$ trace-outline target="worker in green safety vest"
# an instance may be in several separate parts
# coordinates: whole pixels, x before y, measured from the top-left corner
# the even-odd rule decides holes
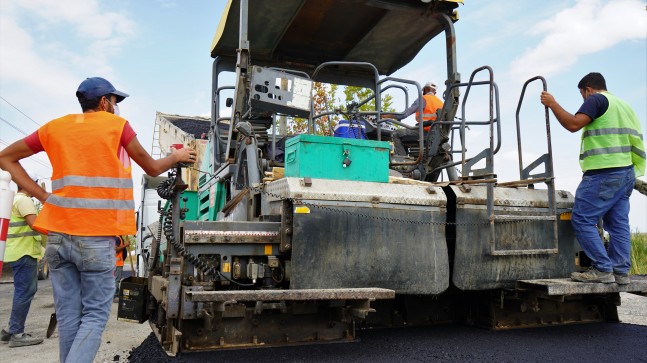
[[[29,334],[24,332],[25,324],[32,300],[37,290],[37,282],[38,258],[42,257],[41,238],[39,233],[31,229],[37,214],[37,209],[30,195],[24,190],[19,188],[14,198],[11,216],[7,236],[4,262],[10,263],[14,280],[14,293],[10,318],[8,327],[0,331],[0,340],[9,343],[10,348],[39,344],[43,342],[42,338],[33,337]],[[29,175],[33,180],[38,181],[34,175]]]
[[[607,91],[606,82],[601,73],[589,73],[579,82],[578,87],[584,102],[574,116],[563,109],[549,92],[541,92],[541,103],[549,108],[564,128],[572,132],[582,130],[580,153],[580,164],[584,174],[576,192],[571,221],[580,246],[592,262],[591,267],[586,272],[575,272],[570,275],[572,280],[584,282],[616,283],[622,285],[630,283],[629,272],[631,263],[630,256],[629,198],[635,184],[635,178],[644,175],[646,159],[645,148],[640,123],[633,109],[625,102]],[[603,227],[609,234],[609,244],[607,252],[597,229],[597,224],[601,217],[603,223]]]

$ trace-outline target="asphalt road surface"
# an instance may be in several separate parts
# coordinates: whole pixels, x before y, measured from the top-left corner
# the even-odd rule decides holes
[[[147,323],[141,324],[123,322],[116,319],[116,303],[105,332],[96,362],[338,362],[486,362],[490,361],[505,362],[647,362],[647,297],[622,293],[623,304],[619,310],[620,318],[627,323],[590,324],[505,331],[492,331],[460,325],[447,325],[416,328],[371,330],[358,332],[359,341],[355,343],[331,344],[245,350],[181,354],[174,358],[167,357],[153,336]],[[46,363],[58,361],[58,336],[55,332],[50,339],[37,346],[17,348],[9,348],[7,344],[0,344],[0,362],[23,362]],[[39,281],[39,288],[27,320],[27,332],[44,338],[50,315],[54,311],[50,281]],[[0,285],[0,326],[5,327],[9,317],[13,287],[5,277]]]
[[[637,325],[609,323],[565,326],[508,331],[489,331],[465,326],[453,325],[420,328],[388,329],[365,331],[359,333],[360,341],[356,343],[335,344],[202,353],[182,354],[172,360],[165,356],[152,335],[141,346],[133,350],[129,358],[133,362],[347,362],[518,362],[647,362],[647,327]]]

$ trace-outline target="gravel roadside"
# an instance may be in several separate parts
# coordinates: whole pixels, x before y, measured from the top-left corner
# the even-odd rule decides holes
[[[38,290],[30,308],[26,324],[26,332],[36,337],[44,338],[44,342],[38,345],[18,348],[9,348],[7,343],[0,344],[0,362],[43,363],[58,363],[58,330],[49,338],[45,338],[46,332],[54,307],[51,283],[49,280],[38,281]],[[94,362],[127,362],[130,351],[141,344],[151,332],[150,326],[147,322],[140,324],[121,321],[117,320],[117,303],[113,303],[110,319],[102,338],[102,343]],[[4,272],[0,285],[0,326],[5,328],[8,323],[12,303],[13,287]]]

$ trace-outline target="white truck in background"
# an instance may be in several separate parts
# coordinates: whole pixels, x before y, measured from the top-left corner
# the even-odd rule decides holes
[[[202,155],[208,141],[204,138],[209,129],[210,119],[206,117],[194,116],[184,116],[168,114],[157,112],[156,116],[151,155],[155,158],[163,157],[172,144],[180,144],[194,148]],[[137,277],[146,277],[149,253],[152,240],[152,233],[148,226],[158,221],[159,217],[158,209],[165,206],[158,203],[163,199],[157,193],[157,186],[168,177],[164,176],[153,177],[143,174],[141,185],[141,198],[137,213],[136,253],[137,257]],[[199,174],[194,170],[184,169],[182,177],[189,185],[189,190],[197,190]],[[197,159],[196,165],[200,165],[201,160]]]
[[[158,209],[159,203],[162,199],[157,193],[156,187],[163,181],[168,178],[162,176],[152,177],[148,175],[143,175],[141,185],[141,202],[137,212],[136,254],[137,258],[137,262],[136,269],[138,278],[147,276],[147,264],[152,238],[153,237],[149,229],[145,227],[152,223],[159,219]]]

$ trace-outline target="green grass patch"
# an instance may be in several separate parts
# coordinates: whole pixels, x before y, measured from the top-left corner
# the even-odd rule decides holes
[[[630,274],[647,274],[647,233],[640,233],[636,232],[632,233],[631,240],[631,267]]]

